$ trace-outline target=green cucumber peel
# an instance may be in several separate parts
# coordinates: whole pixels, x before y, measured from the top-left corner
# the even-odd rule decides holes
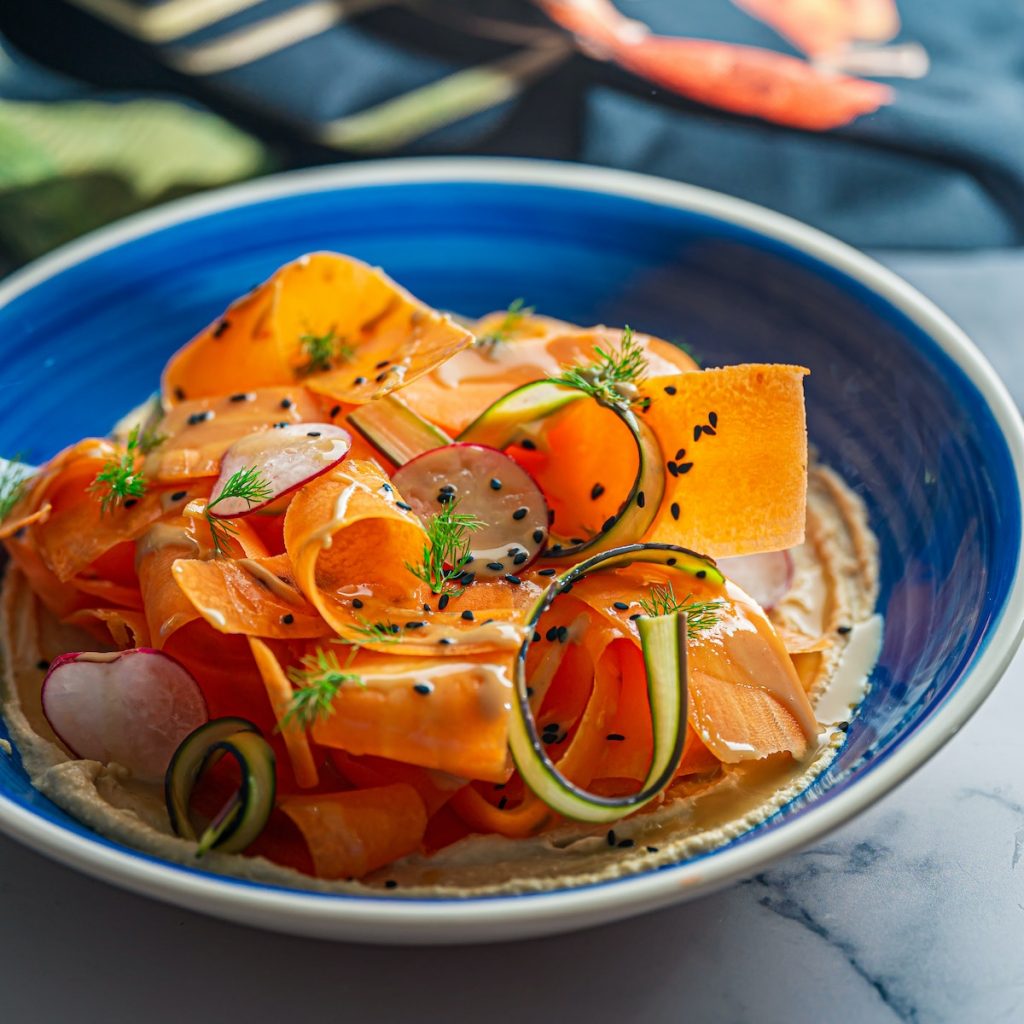
[[[726,580],[712,560],[684,548],[666,544],[636,544],[597,554],[555,578],[534,606],[529,617],[527,635],[519,651],[515,667],[515,695],[509,741],[514,764],[529,789],[557,813],[569,818],[596,824],[612,822],[645,806],[668,786],[681,762],[687,721],[687,625],[685,611],[652,618],[642,617],[637,621],[646,670],[653,729],[652,761],[646,777],[638,793],[615,798],[591,793],[566,778],[548,756],[536,727],[527,690],[526,660],[536,625],[558,596],[592,571],[615,568],[638,562],[661,564],[721,586]]]
[[[214,848],[222,852],[240,852],[250,845],[265,827],[274,805],[276,790],[275,757],[273,750],[253,723],[241,717],[227,717],[213,720],[199,727],[183,740],[171,760],[165,778],[165,800],[172,829],[178,836],[197,842],[197,857]],[[192,793],[201,776],[224,756],[233,757],[239,766],[241,781],[239,788],[201,835],[197,835],[190,818],[189,805]]]
[[[427,451],[451,444],[453,439],[414,411],[399,398],[393,395],[387,395],[357,408],[346,416],[347,421],[379,452],[396,465],[401,466]]]

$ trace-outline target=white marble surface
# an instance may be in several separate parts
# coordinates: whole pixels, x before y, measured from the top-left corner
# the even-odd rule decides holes
[[[254,932],[144,900],[86,879],[0,837],[0,1021],[135,1022],[321,1020],[418,1022],[487,1020],[495,1024],[554,1016],[595,1021],[786,1024],[828,1019],[843,1022],[1024,1022],[1024,657],[1018,657],[991,700],[934,760],[889,798],[818,846],[720,894],[618,925],[541,941],[473,948],[414,950],[328,944]],[[1020,401],[1024,401],[1024,257],[902,257],[887,260],[955,316],[985,349]]]

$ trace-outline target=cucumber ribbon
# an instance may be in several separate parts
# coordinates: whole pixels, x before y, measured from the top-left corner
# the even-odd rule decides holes
[[[536,728],[527,690],[526,659],[536,625],[558,596],[591,572],[642,562],[657,563],[714,583],[724,583],[724,578],[712,560],[681,547],[665,544],[634,544],[593,556],[554,579],[532,610],[528,622],[530,629],[519,651],[515,668],[515,691],[509,743],[515,765],[528,788],[555,811],[569,818],[597,824],[615,821],[652,801],[669,785],[682,760],[687,719],[687,625],[685,612],[637,619],[647,677],[647,686],[653,726],[653,753],[648,773],[638,793],[614,798],[588,792],[564,776],[548,756]]]

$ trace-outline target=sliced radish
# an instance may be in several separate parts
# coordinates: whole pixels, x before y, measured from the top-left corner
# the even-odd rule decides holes
[[[220,475],[212,491],[209,507],[211,515],[220,518],[236,517],[261,509],[327,471],[345,458],[351,447],[351,436],[347,431],[333,424],[319,423],[283,423],[275,427],[242,437],[227,450],[222,458]],[[226,497],[217,501],[233,475],[246,469],[255,469],[269,486],[267,496],[256,502],[242,497]]]
[[[471,560],[465,568],[478,577],[493,577],[521,572],[537,557],[546,542],[548,526],[548,508],[542,493],[528,473],[500,451],[477,444],[452,444],[422,454],[399,469],[392,479],[401,496],[425,523],[449,503],[458,502],[458,512],[476,515],[485,526],[469,535]]]
[[[755,600],[764,610],[771,610],[786,594],[792,585],[794,569],[793,559],[788,551],[772,552],[719,559],[717,563],[722,572]]]
[[[135,776],[149,782],[161,782],[176,748],[188,734],[208,720],[207,706],[199,686],[189,672],[170,656],[146,647],[111,653],[68,653],[53,660],[42,687],[42,711],[56,734],[76,757],[106,763],[116,762],[130,769]]]

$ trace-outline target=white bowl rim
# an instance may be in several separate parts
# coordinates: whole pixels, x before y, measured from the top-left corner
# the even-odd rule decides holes
[[[992,633],[968,676],[933,716],[856,783],[778,829],[705,858],[602,884],[514,898],[405,899],[388,896],[337,896],[241,884],[106,846],[37,816],[0,793],[0,830],[48,856],[126,889],[219,916],[294,933],[396,942],[451,942],[550,933],[621,918],[721,888],[823,837],[890,792],[936,753],[971,717],[1000,679],[1024,635],[1024,566],[1019,551],[1012,586]],[[0,283],[0,307],[53,276],[100,253],[150,233],[208,214],[293,195],[379,185],[463,182],[545,186],[633,198],[714,217],[787,244],[844,273],[887,300],[939,344],[982,394],[1003,434],[1014,465],[1019,491],[1024,480],[1024,423],[1008,391],[984,356],[951,319],[909,284],[866,255],[820,231],[784,215],[721,193],[633,172],[530,159],[477,157],[425,157],[375,161],[287,172],[176,201],[97,230],[38,259]]]

